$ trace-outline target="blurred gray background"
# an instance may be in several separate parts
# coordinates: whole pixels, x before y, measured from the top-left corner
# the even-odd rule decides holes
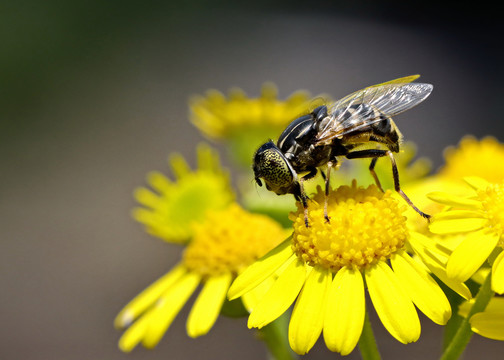
[[[420,72],[423,81],[434,84],[434,92],[426,102],[397,121],[406,139],[418,143],[419,155],[431,157],[436,167],[442,162],[442,150],[469,133],[479,137],[490,133],[503,141],[502,62],[501,18],[485,3],[470,5],[422,2],[417,8],[394,1],[256,1],[245,5],[225,1],[157,2],[95,1],[3,1],[0,8],[0,306],[2,325],[0,329],[0,359],[265,359],[265,350],[242,320],[220,318],[210,334],[193,341],[185,333],[186,306],[154,352],[139,348],[127,355],[116,349],[120,333],[112,328],[113,318],[126,302],[179,261],[180,249],[148,236],[130,217],[133,189],[144,184],[144,175],[152,169],[167,172],[166,157],[173,151],[181,152],[194,165],[194,144],[203,138],[188,121],[188,97],[214,87],[224,92],[236,85],[255,97],[264,81],[276,82],[282,99],[299,89],[328,94],[337,98],[361,87]],[[384,358],[428,359],[439,353],[441,328],[424,319],[420,341],[405,347],[388,335],[373,314],[375,332]],[[464,358],[496,358],[504,349],[504,344],[474,336]],[[319,342],[306,359],[339,358]],[[348,359],[360,358],[357,349]]]

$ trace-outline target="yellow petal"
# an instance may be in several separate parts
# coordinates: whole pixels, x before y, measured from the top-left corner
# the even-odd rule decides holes
[[[462,302],[459,306],[457,314],[463,317],[467,317],[471,309],[474,304],[474,298],[470,300]]]
[[[157,300],[161,295],[164,292],[178,280],[186,271],[185,267],[179,264],[166,274],[153,283],[134,298],[121,310],[114,320],[114,324],[116,328],[121,329],[127,326]]]
[[[504,293],[504,251],[502,251],[497,257],[494,262],[492,266],[492,279],[491,277],[492,285],[492,290],[501,295]]]
[[[184,158],[184,157],[179,154],[176,153],[171,155],[169,159],[169,163],[171,166],[173,172],[176,179],[179,180],[184,177],[190,173],[191,173],[191,170],[188,164]]]
[[[125,352],[129,352],[135,348],[142,340],[148,327],[151,320],[153,311],[148,311],[139,319],[128,328],[121,337],[118,345],[121,351]]]
[[[475,200],[454,195],[442,192],[434,192],[427,194],[428,198],[436,202],[446,205],[458,208],[464,208],[468,209],[477,210],[482,209],[482,205],[480,201]]]
[[[411,234],[409,242],[417,255],[421,258],[423,262],[433,274],[449,287],[465,299],[471,299],[472,295],[468,287],[463,282],[447,277],[445,265],[448,260],[449,255],[444,248],[436,247],[436,243],[431,239],[418,233],[413,232]]]
[[[288,335],[290,346],[297,354],[302,355],[307,353],[313,346],[317,340],[323,328],[324,306],[329,285],[332,277],[332,273],[325,269],[316,267],[312,270],[309,275],[294,307],[289,326]]]
[[[260,328],[270,323],[281,315],[292,305],[299,293],[305,281],[306,276],[305,263],[301,260],[297,259],[290,264],[279,277],[270,289],[255,307],[248,319],[248,328],[256,327]]]
[[[478,313],[471,317],[470,322],[472,331],[480,335],[491,339],[504,341],[504,313],[499,314],[482,312],[483,313]]]
[[[173,184],[166,176],[161,173],[157,171],[153,171],[147,174],[147,180],[148,182],[152,187],[154,189],[159,193],[164,195],[165,196],[170,193],[173,189]]]
[[[191,272],[187,273],[165,292],[160,298],[156,306],[152,311],[152,320],[149,324],[142,342],[145,347],[152,348],[156,346],[173,321],[175,317],[199,284],[201,276],[195,273]]]
[[[491,298],[491,299],[485,310],[486,313],[503,314],[504,314],[504,297],[499,297],[495,296]]]
[[[418,340],[421,331],[419,317],[411,300],[401,287],[402,285],[390,267],[382,262],[380,262],[365,271],[366,282],[371,299],[378,315],[385,328],[388,330],[391,335],[404,344],[413,342]]]
[[[433,250],[436,255],[435,259],[439,258],[439,264],[445,264],[448,257],[451,254],[452,250],[445,246],[445,242],[438,242],[431,238],[417,232],[411,232],[410,235],[409,243],[415,252],[415,253],[424,254],[429,251]]]
[[[226,297],[227,292],[232,279],[232,273],[224,273],[224,275],[209,277],[206,281],[192,308],[187,321],[187,332],[190,337],[196,337],[207,334],[216,321]]]
[[[429,228],[430,231],[437,234],[446,234],[468,232],[475,231],[480,229],[487,225],[488,220],[484,218],[457,218],[459,219],[439,220],[434,219]]]
[[[467,210],[449,210],[451,211],[446,211],[438,213],[435,215],[432,221],[435,222],[443,220],[447,220],[474,218],[484,218],[484,217],[483,213],[479,211]]]
[[[249,291],[243,294],[241,298],[244,306],[251,313],[255,307],[261,301],[264,296],[269,290],[276,280],[275,276],[271,276],[257,286]]]
[[[295,256],[292,251],[291,246],[291,236],[289,238],[269,252],[250,266],[234,280],[230,288],[228,294],[228,298],[231,300],[238,298],[258,285],[271,275],[285,262],[291,258],[292,262]]]
[[[493,296],[484,311],[487,314],[493,314],[497,315],[500,314],[504,314],[504,297]],[[461,316],[466,317],[474,304],[475,300],[472,299],[464,302],[459,306],[458,313]]]
[[[488,276],[492,271],[492,268],[482,267],[481,268],[477,270],[475,274],[471,277],[471,280],[475,281],[477,284],[482,285]]]
[[[156,194],[150,190],[145,188],[137,188],[134,192],[134,197],[140,204],[153,209],[158,207],[160,202],[160,197]]]
[[[342,267],[337,273],[333,280],[329,290],[325,309],[323,334],[326,345],[332,351],[338,352],[342,355],[347,355],[353,350],[358,342],[362,332],[365,314],[365,299],[364,284],[361,272]]]
[[[137,221],[147,226],[155,226],[157,225],[159,220],[160,220],[159,214],[153,211],[145,209],[146,208],[136,208],[131,211],[131,213],[132,217]]]
[[[449,259],[446,267],[448,276],[464,282],[473,275],[485,261],[494,249],[499,239],[499,236],[493,232],[483,230],[468,234],[458,247],[454,250]]]
[[[451,316],[451,307],[449,302],[444,293],[436,282],[426,271],[426,270],[413,260],[406,252],[402,251],[392,258],[391,262],[393,269],[403,288],[418,308],[435,323],[442,325],[446,324]]]
[[[486,180],[482,178],[474,176],[469,176],[463,178],[464,181],[475,190],[483,190],[487,188],[490,183]]]

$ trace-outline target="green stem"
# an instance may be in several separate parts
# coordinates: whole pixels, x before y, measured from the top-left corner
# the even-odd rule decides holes
[[[484,311],[487,305],[494,294],[494,293],[491,289],[491,271],[481,286],[475,299],[475,301],[468,315],[462,320],[458,329],[450,343],[446,348],[440,360],[453,360],[458,359],[465,349],[471,338],[473,333],[469,321],[472,316],[476,313]]]
[[[458,313],[459,308],[465,301],[465,299],[438,279],[438,283],[442,289],[451,305],[452,313],[451,317],[444,327],[443,335],[442,350],[443,353],[450,344],[452,340],[459,328],[461,323],[465,318]],[[477,293],[481,285],[473,281],[469,281],[465,283],[469,288],[472,293]]]
[[[371,325],[368,313],[366,309],[364,324],[361,336],[358,343],[361,354],[363,360],[377,360],[381,359]]]
[[[297,357],[290,347],[287,332],[290,314],[287,312],[273,322],[258,330],[259,336],[266,344],[272,359],[279,360],[292,360],[297,359]]]

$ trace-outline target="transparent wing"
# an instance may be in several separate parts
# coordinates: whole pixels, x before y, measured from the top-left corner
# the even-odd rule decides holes
[[[317,138],[319,143],[326,142],[336,137],[339,137],[354,131],[357,131],[378,121],[384,117],[392,117],[405,111],[417,105],[428,97],[434,87],[430,84],[420,83],[405,83],[397,82],[406,79],[415,79],[415,76],[398,79],[385,83],[371,86],[351,94],[339,100],[331,106],[329,113],[329,117],[321,122]]]
[[[378,87],[385,85],[398,84],[403,84],[410,83],[419,78],[421,76],[419,75],[412,75],[404,77],[403,77],[388,81],[383,83],[372,85],[363,89],[350,94],[343,98],[339,100],[339,102],[343,102],[350,98],[354,97],[357,94],[363,91],[371,88]]]
[[[409,76],[403,77],[388,81],[383,83],[372,85],[363,89],[350,94],[343,98],[338,100],[338,103],[343,102],[345,102],[350,99],[355,97],[358,94],[366,90],[371,88],[380,87],[384,85],[399,84],[403,84],[410,83],[419,78],[421,76],[419,75],[411,75]]]

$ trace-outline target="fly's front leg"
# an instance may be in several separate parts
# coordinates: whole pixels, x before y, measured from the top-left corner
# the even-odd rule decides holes
[[[430,215],[427,214],[418,209],[400,187],[399,174],[396,163],[393,153],[389,150],[371,149],[367,150],[364,150],[352,152],[346,155],[347,159],[364,158],[373,158],[369,169],[374,171],[374,166],[376,162],[378,157],[388,156],[391,162],[394,184],[395,189],[408,204],[419,214],[426,219],[430,219]],[[376,182],[378,178],[376,176],[375,180]],[[379,181],[377,184],[381,189],[381,185],[378,185]]]
[[[304,179],[302,178],[301,177],[299,181],[300,189],[300,199],[302,203],[303,207],[304,215],[304,219],[305,225],[308,229],[309,226],[308,217],[308,206],[307,202],[308,198],[305,193],[303,183]]]
[[[299,197],[302,203],[304,212],[304,219],[305,225],[308,229],[309,225],[308,216],[308,206],[307,202],[308,198],[305,192],[303,182],[306,180],[313,178],[317,173],[317,169],[315,168],[309,168],[308,171],[310,172],[299,179],[299,188],[300,186],[299,193],[300,193]]]

